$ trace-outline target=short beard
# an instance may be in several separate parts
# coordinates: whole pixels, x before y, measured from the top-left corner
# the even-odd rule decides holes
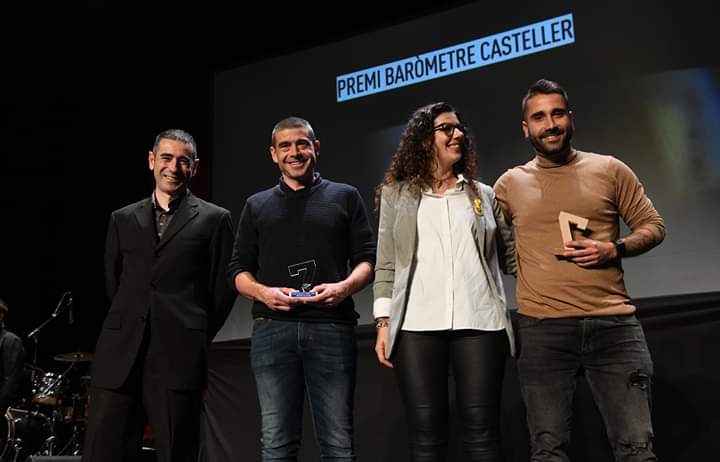
[[[546,149],[542,143],[541,137],[529,137],[530,142],[538,154],[544,157],[553,158],[562,153],[568,152],[570,147],[573,135],[573,131],[572,127],[569,127],[565,130],[563,142],[559,148],[551,150]]]

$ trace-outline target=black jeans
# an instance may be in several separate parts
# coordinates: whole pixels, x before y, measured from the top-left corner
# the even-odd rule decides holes
[[[651,442],[653,434],[650,412],[650,384],[653,372],[653,366],[642,328],[635,315],[552,319],[539,319],[518,315],[517,334],[520,345],[518,369],[522,392],[526,404],[532,456],[530,461],[567,462],[573,397],[578,373],[584,373],[597,406],[604,420],[610,444],[618,462],[641,462],[657,460],[652,450]]]
[[[497,462],[502,460],[499,431],[501,391],[506,359],[508,355],[508,343],[505,331],[484,331],[464,330],[460,331],[416,332],[402,331],[399,335],[393,358],[394,368],[405,407],[410,433],[412,460],[416,462],[445,461],[447,451],[449,415],[448,371],[451,366],[455,376],[457,410],[461,427],[460,431],[465,461]]]

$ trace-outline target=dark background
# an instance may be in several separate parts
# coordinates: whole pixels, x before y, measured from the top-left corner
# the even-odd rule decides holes
[[[14,3],[0,7],[0,37],[2,41],[2,136],[0,147],[0,293],[11,308],[5,325],[23,338],[50,316],[65,291],[72,291],[76,321],[70,326],[66,316],[58,317],[41,331],[37,348],[38,365],[47,370],[62,370],[66,365],[52,360],[53,355],[75,351],[93,352],[100,325],[108,306],[103,287],[102,258],[106,227],[110,211],[150,194],[152,183],[146,159],[156,134],[167,128],[182,128],[195,135],[201,159],[199,174],[191,188],[197,195],[212,201],[209,170],[212,166],[211,121],[212,76],[214,72],[366,32],[465,2],[364,2],[362,8],[347,14],[352,5],[328,9],[301,2],[288,6],[271,2],[157,2],[88,0],[77,2]],[[30,359],[36,347],[26,341]]]

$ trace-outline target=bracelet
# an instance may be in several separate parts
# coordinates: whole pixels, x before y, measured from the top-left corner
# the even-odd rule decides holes
[[[621,258],[626,256],[626,245],[625,240],[621,238],[616,240],[613,243],[616,248],[618,258]]]
[[[377,319],[375,325],[376,329],[384,328],[385,327],[389,327],[390,323],[390,319],[387,317],[382,317]]]

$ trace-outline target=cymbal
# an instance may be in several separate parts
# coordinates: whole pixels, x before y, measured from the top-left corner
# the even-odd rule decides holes
[[[68,353],[60,354],[54,356],[54,360],[68,362],[82,362],[91,361],[93,357],[93,354],[88,352],[72,352]]]
[[[24,366],[25,369],[29,371],[33,371],[41,373],[44,373],[45,371],[39,367],[35,365],[29,363],[25,363]]]

